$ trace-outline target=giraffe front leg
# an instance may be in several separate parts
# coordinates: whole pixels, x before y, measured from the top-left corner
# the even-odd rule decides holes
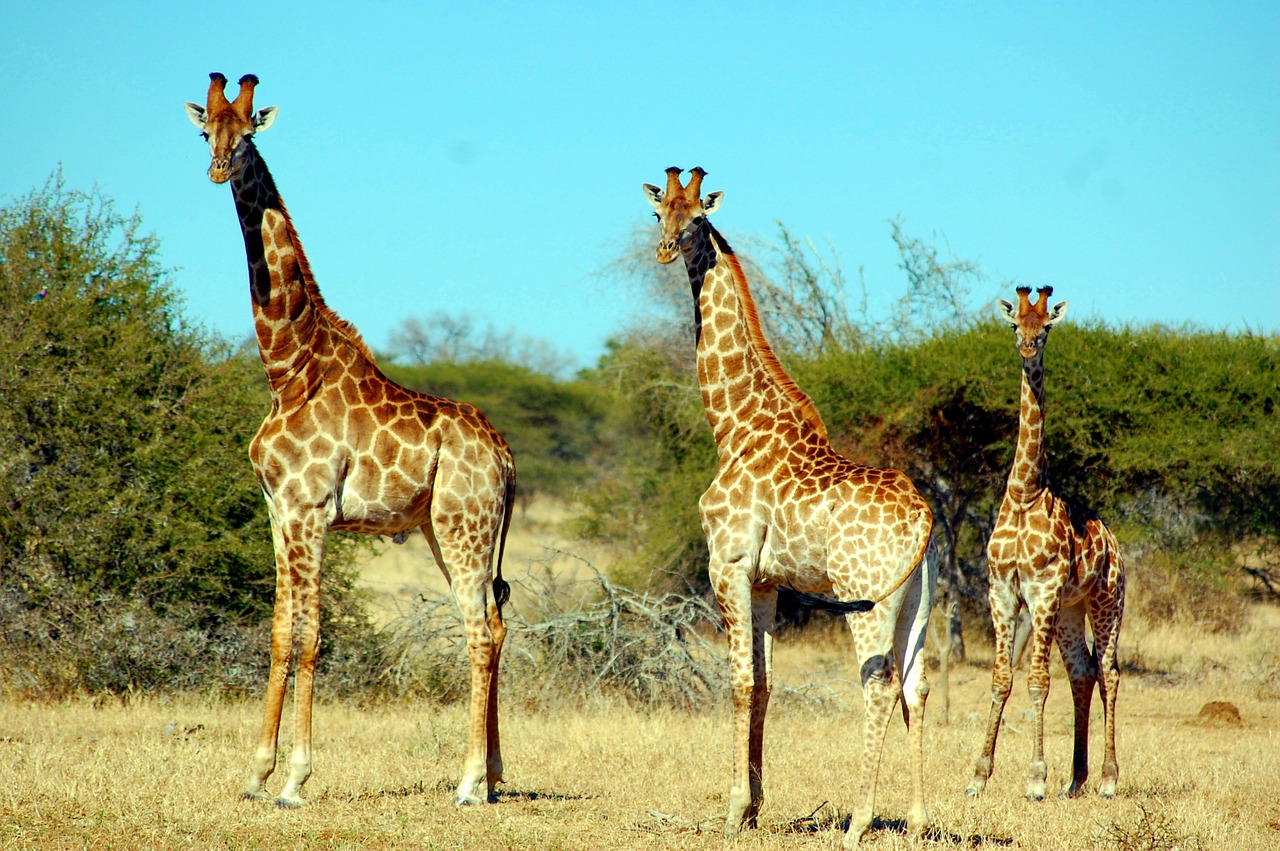
[[[312,719],[314,678],[320,643],[320,584],[326,524],[320,512],[313,512],[297,524],[298,529],[291,555],[293,613],[298,651],[294,691],[294,738],[287,780],[275,802],[278,808],[297,808],[306,804],[301,789],[312,773]]]
[[[1056,623],[1056,613],[1046,606],[1040,609],[1033,608],[1033,629],[1028,688],[1033,715],[1032,728],[1032,754],[1027,771],[1026,799],[1034,801],[1041,801],[1046,797],[1047,765],[1044,754],[1044,709],[1050,689],[1049,660],[1052,639]]]
[[[291,659],[293,611],[291,574],[286,557],[287,545],[282,535],[273,510],[269,512],[276,564],[276,587],[270,637],[270,663],[263,719],[258,743],[242,798],[250,800],[271,800],[266,788],[266,782],[275,769],[278,747],[278,736]]]
[[[728,838],[736,837],[743,828],[755,827],[760,777],[751,777],[753,708],[757,700],[754,667],[752,592],[744,570],[717,585],[716,592],[725,622],[730,662],[730,684],[733,718],[733,779],[728,798],[728,811],[723,832]]]
[[[991,691],[992,696],[984,742],[971,779],[965,790],[968,797],[975,797],[981,794],[993,772],[996,747],[1004,709],[1012,689],[1013,671],[1012,658],[1019,602],[1012,590],[998,580],[993,569],[989,597],[995,634],[994,654]]]

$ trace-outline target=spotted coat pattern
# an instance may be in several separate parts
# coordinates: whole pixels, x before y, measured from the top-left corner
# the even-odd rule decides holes
[[[1025,605],[1031,617],[1029,689],[1033,713],[1032,756],[1028,767],[1026,797],[1037,801],[1045,797],[1047,768],[1044,756],[1044,708],[1050,687],[1049,654],[1055,636],[1071,685],[1074,707],[1074,748],[1072,780],[1062,794],[1080,795],[1088,775],[1088,735],[1091,700],[1096,682],[1104,704],[1105,750],[1098,792],[1106,798],[1115,795],[1118,773],[1115,749],[1115,709],[1120,676],[1116,654],[1124,607],[1125,578],[1121,554],[1113,534],[1094,513],[1060,499],[1050,487],[1044,440],[1043,354],[1050,328],[1066,314],[1066,301],[1047,309],[1052,287],[1040,288],[1036,304],[1029,301],[1030,288],[1019,287],[1019,306],[1000,300],[1000,315],[1013,326],[1022,365],[1018,443],[998,517],[988,545],[989,596],[995,634],[991,706],[984,744],[966,791],[971,797],[980,794],[993,771],[995,748],[1003,711],[1012,687],[1012,662],[1015,625],[1020,608]]]
[[[480,411],[470,405],[406,390],[384,376],[356,330],[327,307],[313,279],[302,246],[252,136],[275,121],[275,107],[252,111],[255,76],[245,75],[234,103],[224,96],[225,76],[213,73],[205,107],[187,102],[187,113],[209,141],[212,158],[208,176],[217,184],[230,181],[246,247],[255,330],[271,394],[271,408],[249,448],[252,465],[267,501],[276,560],[276,596],[271,632],[271,662],[262,730],[244,796],[267,799],[266,782],[276,765],[278,735],[293,647],[297,648],[294,739],[288,777],[275,803],[281,806],[302,806],[301,788],[312,772],[311,734],[312,688],[319,643],[320,579],[324,541],[330,529],[394,536],[398,543],[414,528],[421,529],[454,594],[464,620],[472,672],[470,740],[457,792],[458,803],[487,801],[502,775],[497,709],[497,671],[505,630],[500,608],[510,590],[501,576],[501,561],[515,487],[515,468],[509,447]]]
[[[709,578],[724,618],[729,644],[734,722],[734,767],[725,830],[730,836],[755,825],[762,801],[763,728],[770,689],[771,644],[778,586],[846,601],[877,600],[870,612],[846,614],[853,637],[866,708],[860,797],[845,839],[856,845],[871,825],[876,774],[887,723],[897,700],[902,698],[912,760],[912,801],[908,821],[915,832],[928,822],[923,793],[923,714],[928,691],[923,662],[925,634],[936,578],[936,562],[931,545],[932,516],[926,503],[904,473],[854,464],[834,451],[814,405],[782,369],[762,333],[746,278],[732,249],[706,218],[721,204],[719,191],[700,198],[702,169],[694,169],[687,187],[680,186],[680,169],[671,168],[665,190],[647,183],[644,188],[662,229],[656,257],[664,263],[684,258],[696,308],[696,363],[702,399],[717,446],[719,463],[715,477],[698,503],[710,551]]]

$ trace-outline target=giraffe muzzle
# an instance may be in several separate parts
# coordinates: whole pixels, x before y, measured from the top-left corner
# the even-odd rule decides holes
[[[213,160],[207,172],[211,181],[218,184],[226,183],[231,178],[231,163],[230,158],[219,158]]]
[[[676,240],[668,240],[664,239],[659,242],[656,252],[656,259],[663,264],[668,264],[674,261],[680,253],[680,246]]]

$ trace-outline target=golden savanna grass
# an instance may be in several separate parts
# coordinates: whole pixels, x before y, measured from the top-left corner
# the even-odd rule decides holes
[[[305,790],[310,805],[294,812],[239,799],[260,718],[259,702],[153,698],[0,703],[0,848],[323,848],[718,849],[730,768],[729,708],[723,699],[692,713],[643,711],[601,696],[571,695],[550,704],[507,700],[502,713],[506,783],[495,805],[457,809],[451,795],[466,743],[466,707],[402,703],[368,707],[328,702],[316,706],[315,773]],[[935,690],[927,714],[927,792],[934,828],[916,847],[1063,849],[1274,849],[1280,841],[1280,608],[1254,606],[1244,631],[1231,637],[1148,623],[1131,614],[1120,647],[1125,670],[1119,698],[1119,797],[1023,801],[1029,729],[1025,680],[1020,674],[1006,713],[994,777],[981,798],[971,801],[962,794],[978,748],[989,701],[989,648],[971,639],[970,663],[952,668],[949,724]],[[778,681],[766,733],[765,804],[760,827],[737,842],[746,849],[837,848],[859,776],[862,700],[847,659],[848,637],[836,629],[815,629],[777,643]],[[875,825],[866,842],[874,848],[913,848],[903,829],[908,797],[904,728],[895,720],[886,739]],[[1071,749],[1071,695],[1057,665],[1045,724],[1051,788],[1066,785]],[[389,580],[371,565],[373,591],[392,596],[412,593],[414,574]],[[1202,705],[1227,700],[1239,709],[1242,723],[1197,720]],[[1092,766],[1100,759],[1100,708],[1095,700]],[[287,760],[290,733],[287,712],[280,759]]]

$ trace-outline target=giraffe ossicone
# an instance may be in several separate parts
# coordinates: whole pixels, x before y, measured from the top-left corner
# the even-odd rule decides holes
[[[1018,440],[999,514],[988,543],[989,598],[995,635],[991,706],[983,745],[965,794],[979,796],[993,772],[995,751],[1003,710],[1012,688],[1014,635],[1019,610],[1025,606],[1031,617],[1029,688],[1033,714],[1032,752],[1027,775],[1026,798],[1040,801],[1046,794],[1047,765],[1044,754],[1044,708],[1050,686],[1049,656],[1055,638],[1070,680],[1074,707],[1073,776],[1063,795],[1080,795],[1088,776],[1089,714],[1096,683],[1104,704],[1104,754],[1098,791],[1104,798],[1115,795],[1119,775],[1115,746],[1116,704],[1120,675],[1116,654],[1124,607],[1125,576],[1122,557],[1114,535],[1091,510],[1062,500],[1050,487],[1045,440],[1043,357],[1049,331],[1066,315],[1067,301],[1048,307],[1053,288],[1041,286],[1033,303],[1030,287],[1018,287],[1018,305],[1000,299],[998,314],[1012,325],[1022,365]]]
[[[770,689],[772,637],[779,586],[809,595],[830,594],[841,602],[854,642],[866,709],[860,794],[845,837],[845,845],[856,845],[872,824],[875,783],[886,728],[895,704],[902,699],[911,759],[912,796],[907,821],[913,834],[923,830],[928,819],[923,790],[923,716],[928,689],[924,660],[926,634],[937,574],[930,509],[904,473],[855,464],[835,451],[814,405],[782,368],[763,333],[745,275],[735,253],[707,218],[723,201],[722,192],[700,193],[705,170],[694,168],[686,185],[681,185],[681,168],[667,168],[666,188],[644,183],[644,194],[657,213],[660,231],[656,254],[662,264],[683,256],[695,305],[697,370],[703,404],[717,445],[718,470],[698,505],[710,553],[708,572],[728,634],[734,726],[734,760],[725,831],[730,836],[756,824],[762,802],[763,730]]]
[[[276,563],[276,593],[271,629],[271,661],[261,733],[244,795],[254,799],[269,799],[265,783],[276,768],[279,729],[294,645],[298,647],[294,682],[295,722],[288,776],[275,802],[282,807],[302,806],[301,788],[312,772],[311,736],[312,691],[319,644],[320,574],[325,539],[331,529],[402,538],[415,528],[421,529],[462,613],[471,665],[470,739],[457,791],[458,804],[491,800],[502,775],[497,704],[499,658],[506,630],[501,609],[510,591],[500,572],[515,490],[515,466],[508,445],[479,410],[470,405],[405,389],[385,377],[355,328],[327,307],[313,278],[302,245],[253,137],[271,126],[277,108],[252,109],[256,76],[244,75],[234,102],[225,97],[226,77],[212,73],[205,106],[186,102],[186,113],[210,144],[209,178],[216,183],[230,182],[246,250],[255,330],[272,398],[271,408],[249,448],[252,465],[267,502]]]

